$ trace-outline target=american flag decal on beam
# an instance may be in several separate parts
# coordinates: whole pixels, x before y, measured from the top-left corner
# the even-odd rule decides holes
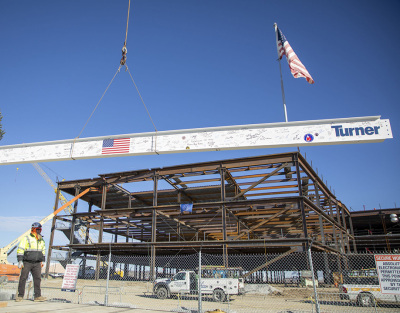
[[[103,140],[102,149],[102,150],[101,154],[114,154],[125,153],[129,153],[130,149],[130,138],[121,138],[119,139],[107,139]]]
[[[292,75],[296,78],[303,77],[312,85],[314,81],[309,73],[305,67],[294,52],[286,38],[278,27],[276,27],[277,35],[277,47],[280,60],[285,55],[287,59]]]

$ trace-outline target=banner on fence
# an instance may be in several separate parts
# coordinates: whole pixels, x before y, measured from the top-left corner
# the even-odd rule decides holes
[[[380,285],[381,293],[384,294],[393,294],[400,295],[400,255],[375,255],[375,261]]]
[[[77,264],[69,264],[66,266],[66,270],[65,272],[61,289],[62,291],[66,291],[75,292],[79,270],[79,265]]]

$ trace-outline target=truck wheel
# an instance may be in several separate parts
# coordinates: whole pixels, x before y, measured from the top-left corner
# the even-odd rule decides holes
[[[226,296],[223,290],[219,289],[215,289],[213,292],[213,300],[217,302],[224,302],[226,300]]]
[[[371,294],[367,293],[361,293],[358,297],[357,301],[358,305],[362,306],[363,307],[370,307],[374,305],[375,301],[374,297]]]
[[[168,292],[167,288],[162,286],[157,289],[156,294],[159,299],[166,299],[168,296]]]

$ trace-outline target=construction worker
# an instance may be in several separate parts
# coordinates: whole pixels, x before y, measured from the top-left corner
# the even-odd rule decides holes
[[[45,243],[41,235],[42,226],[40,223],[36,222],[32,224],[31,233],[23,238],[19,244],[17,251],[18,268],[21,268],[21,273],[18,288],[18,294],[16,298],[16,302],[22,301],[25,291],[25,286],[29,273],[32,273],[34,285],[34,301],[40,301],[38,302],[46,301],[46,298],[41,296],[41,290],[40,286],[41,282],[41,270],[44,265],[45,257]]]

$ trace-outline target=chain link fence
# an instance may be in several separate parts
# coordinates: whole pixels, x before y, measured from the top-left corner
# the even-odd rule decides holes
[[[49,279],[42,279],[42,295],[53,301],[170,311],[175,312],[205,312],[219,309],[225,312],[383,312],[400,312],[400,296],[381,293],[373,254],[348,254],[340,255],[306,251],[287,254],[230,255],[224,260],[224,256],[199,253],[189,255],[157,256],[153,261],[149,255],[118,255],[117,251],[109,255],[103,255],[98,260],[96,256],[76,253],[69,259],[61,260],[59,256],[51,264],[79,264],[78,281],[74,292],[61,291],[63,274],[59,266],[50,266]],[[2,291],[15,292],[17,284],[10,282],[1,286]],[[26,297],[32,297],[33,292],[28,284]]]

